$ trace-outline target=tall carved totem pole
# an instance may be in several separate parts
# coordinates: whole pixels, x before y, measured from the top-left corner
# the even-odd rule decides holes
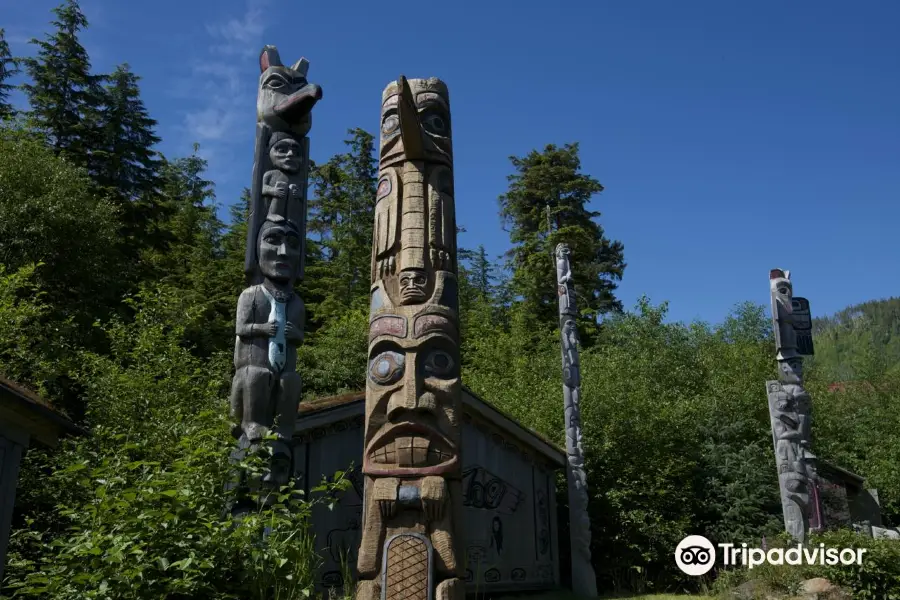
[[[383,91],[378,181],[375,210],[371,273],[372,277],[363,466],[365,481],[365,504],[358,564],[358,600],[463,600],[463,559],[456,533],[462,513],[460,439],[461,398],[456,238],[451,130],[448,87],[438,79],[407,79],[402,76]]]
[[[572,588],[576,594],[586,597],[597,597],[596,577],[591,562],[591,535],[588,508],[587,480],[584,462],[580,410],[580,379],[579,342],[576,319],[577,313],[574,285],[569,257],[571,252],[566,244],[558,244],[555,251],[562,353],[563,387],[566,438],[568,497],[569,503]]]
[[[257,105],[257,128],[250,210],[245,259],[245,273],[248,287],[239,296],[236,315],[235,369],[230,398],[232,418],[236,421],[233,432],[238,441],[239,453],[259,448],[264,437],[271,432],[278,438],[272,443],[269,469],[262,479],[263,485],[278,486],[288,482],[291,470],[291,443],[301,391],[301,377],[296,371],[297,346],[303,339],[305,307],[293,289],[295,282],[303,277],[307,202],[306,196],[309,159],[308,132],[311,126],[311,109],[322,96],[321,87],[307,82],[308,61],[302,58],[291,67],[284,66],[275,47],[266,45],[260,55],[260,74]]]
[[[770,273],[770,293],[779,375],[779,381],[767,381],[768,400],[785,526],[788,533],[801,544],[806,542],[811,518],[818,517],[818,496],[816,492],[815,457],[810,450],[811,400],[803,385],[803,362],[800,347],[805,353],[812,354],[808,302],[803,298],[794,298],[789,270],[773,269]]]

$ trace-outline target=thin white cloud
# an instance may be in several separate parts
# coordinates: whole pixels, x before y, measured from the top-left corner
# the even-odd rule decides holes
[[[246,12],[242,18],[232,18],[224,22],[206,24],[206,31],[214,38],[221,39],[224,43],[214,44],[213,49],[216,53],[228,55],[253,55],[258,49],[258,43],[265,30],[265,10],[268,0],[250,0]]]
[[[247,143],[244,133],[252,131],[257,81],[251,75],[255,61],[251,60],[261,49],[266,28],[266,10],[269,0],[247,0],[246,9],[240,17],[229,16],[206,23],[204,27],[208,37],[208,43],[204,51],[192,61],[190,75],[174,83],[171,91],[185,100],[203,98],[205,102],[184,113],[182,121],[187,143],[200,142],[202,155],[209,163],[209,176],[213,179],[227,179],[234,174],[234,168],[225,162],[233,153],[230,147],[238,143]]]

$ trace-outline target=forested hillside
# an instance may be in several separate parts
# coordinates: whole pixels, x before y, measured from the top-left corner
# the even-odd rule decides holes
[[[67,0],[56,10],[50,34],[34,43],[34,57],[15,60],[0,39],[0,275],[0,374],[30,386],[91,431],[91,437],[70,440],[54,453],[31,448],[23,465],[3,594],[52,599],[117,598],[303,598],[310,594],[319,543],[303,534],[312,499],[301,498],[236,530],[222,518],[231,437],[226,416],[234,339],[233,312],[241,287],[247,198],[217,198],[200,156],[163,156],[156,151],[156,125],[140,99],[140,78],[125,65],[108,74],[95,73],[77,35],[88,25],[75,0]],[[753,541],[781,530],[781,515],[764,383],[776,374],[770,322],[762,306],[740,304],[723,323],[665,323],[666,303],[643,298],[635,307],[621,307],[615,285],[627,274],[624,248],[585,205],[604,189],[580,164],[578,143],[545,147],[511,159],[508,191],[497,202],[511,236],[507,260],[493,259],[481,247],[460,250],[463,380],[473,391],[562,445],[563,421],[555,288],[550,250],[561,241],[570,243],[581,309],[584,443],[590,484],[594,563],[602,588],[693,585],[672,564],[671,550],[690,532],[725,541]],[[316,164],[311,179],[306,278],[297,290],[308,306],[307,338],[298,355],[306,398],[362,388],[366,369],[367,300],[376,166],[372,134],[350,122],[345,152]],[[900,375],[896,367],[896,301],[867,304],[818,323],[817,357],[808,378],[815,406],[815,452],[858,472],[879,490],[888,521],[900,518]],[[8,103],[9,76],[18,69],[26,75],[27,107],[13,107]],[[832,381],[864,377],[872,388],[828,391]],[[233,207],[229,222],[217,219],[216,202]],[[263,525],[270,530],[265,546],[258,543]]]
[[[816,348],[815,363],[823,374],[827,374],[836,382],[864,380],[900,369],[900,298],[891,298],[883,300],[874,300],[846,308],[831,317],[815,318],[813,324]]]

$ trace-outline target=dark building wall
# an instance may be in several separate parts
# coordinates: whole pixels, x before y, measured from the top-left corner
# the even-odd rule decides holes
[[[466,411],[463,418],[463,529],[467,585],[470,592],[551,589],[559,584],[559,573],[555,491],[555,466],[537,452],[484,418]],[[322,418],[312,420],[301,417],[295,452],[297,472],[307,490],[339,470],[348,471],[352,485],[332,511],[325,506],[317,506],[312,517],[316,544],[325,562],[319,577],[320,586],[341,585],[341,559],[346,556],[351,573],[355,570],[363,507],[362,479],[358,470],[362,457],[362,407],[359,403],[359,411],[345,406],[330,423]]]

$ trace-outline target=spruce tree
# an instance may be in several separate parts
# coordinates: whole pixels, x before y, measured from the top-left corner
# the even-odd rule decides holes
[[[104,106],[102,128],[102,147],[95,155],[97,171],[95,175],[98,184],[125,200],[132,200],[156,191],[160,182],[159,175],[160,161],[153,147],[161,140],[155,133],[156,121],[150,117],[140,96],[139,77],[130,71],[127,63],[117,67],[116,71],[109,76],[103,95]]]
[[[458,250],[460,266],[460,270],[464,275],[468,286],[470,286],[475,294],[482,299],[487,300],[493,298],[495,291],[494,281],[496,268],[489,258],[483,244],[480,244],[475,251],[461,248]]]
[[[559,323],[554,251],[556,244],[563,242],[569,244],[579,307],[587,322],[596,324],[601,314],[621,310],[621,305],[614,292],[625,268],[623,244],[607,238],[602,227],[595,219],[601,214],[586,207],[593,197],[605,188],[596,179],[582,172],[578,144],[571,143],[563,146],[547,145],[542,153],[535,150],[523,157],[509,157],[516,172],[508,176],[509,183],[508,192],[499,198],[501,217],[509,227],[513,248],[507,253],[512,271],[512,291],[519,300],[525,313],[538,322],[553,326]]]
[[[86,167],[93,172],[91,150],[101,146],[102,77],[91,74],[88,54],[77,35],[89,25],[76,0],[67,0],[53,10],[57,18],[52,23],[57,29],[44,40],[34,39],[30,42],[38,47],[37,56],[23,59],[23,64],[32,81],[22,86],[29,99],[30,110],[27,114],[31,125],[44,134],[57,153],[64,154],[77,165]]]
[[[313,196],[310,201],[309,232],[318,235],[323,261],[308,266],[308,283],[314,296],[321,296],[321,302],[310,308],[311,315],[318,322],[341,315],[348,308],[366,306],[369,291],[374,200],[377,180],[377,165],[373,135],[359,128],[347,131],[350,136],[345,142],[349,148],[348,152],[334,156],[325,164],[312,169]]]
[[[0,120],[11,117],[15,114],[15,110],[9,101],[9,95],[14,86],[7,81],[19,72],[18,65],[18,61],[13,57],[8,43],[5,38],[5,30],[0,27]]]

